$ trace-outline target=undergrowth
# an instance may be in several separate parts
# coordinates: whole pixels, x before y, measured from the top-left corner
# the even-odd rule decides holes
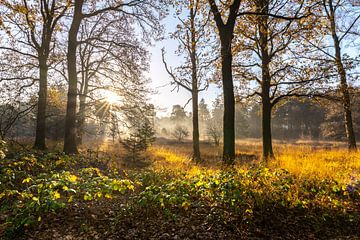
[[[164,216],[170,219],[175,219],[179,216],[193,217],[199,209],[208,214],[210,221],[250,231],[279,222],[286,222],[281,227],[284,231],[291,221],[301,229],[301,223],[311,227],[309,231],[323,234],[321,229],[338,229],[340,235],[358,236],[357,229],[360,225],[360,182],[358,178],[358,152],[345,156],[355,160],[349,163],[341,162],[345,155],[335,153],[315,152],[310,155],[303,151],[280,156],[267,167],[237,166],[233,168],[225,168],[218,165],[211,167],[192,164],[184,155],[174,153],[163,148],[151,149],[152,165],[146,169],[126,170],[115,168],[113,162],[119,160],[84,155],[76,156],[67,156],[60,153],[44,153],[38,152],[18,153],[8,153],[6,158],[0,160],[0,236],[12,238],[34,228],[50,214],[65,208],[73,207],[82,202],[105,201],[122,201],[123,196],[127,198],[125,211],[119,211],[117,221],[110,223],[115,225],[129,215],[138,216],[136,222],[156,216]],[[270,219],[270,223],[264,223],[265,219]],[[306,171],[300,171],[303,167]]]

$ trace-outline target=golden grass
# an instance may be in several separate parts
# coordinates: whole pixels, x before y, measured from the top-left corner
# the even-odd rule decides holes
[[[286,169],[299,178],[304,179],[306,178],[327,179],[331,178],[342,183],[348,182],[352,179],[360,179],[360,151],[356,152],[348,152],[344,143],[323,141],[311,141],[300,140],[290,142],[274,141],[274,149],[276,158],[271,160],[268,167],[271,169],[279,168]],[[217,171],[224,168],[221,161],[222,148],[208,143],[201,143],[201,152],[204,162],[198,166],[191,161],[192,147],[191,141],[179,144],[172,142],[166,143],[158,143],[149,149],[149,153],[151,160],[150,169],[157,170],[185,171],[190,174],[202,171]],[[247,139],[237,141],[237,153],[236,169],[243,170],[255,165],[256,166],[260,164],[261,152],[262,147],[260,139]],[[123,155],[123,150],[119,144],[113,144],[110,140],[101,144],[92,144],[92,146],[97,146],[98,150]]]
[[[340,182],[347,181],[352,178],[360,178],[360,152],[350,152],[344,149],[327,150],[323,149],[317,150],[313,150],[308,147],[299,147],[295,148],[289,147],[284,147],[278,151],[276,158],[269,163],[270,168],[281,168],[286,169],[300,178],[316,178],[321,179],[332,178]]]
[[[274,146],[276,158],[271,160],[268,167],[271,169],[279,168],[286,169],[297,177],[302,179],[306,178],[323,179],[333,179],[342,183],[346,183],[354,179],[360,179],[360,152],[350,152],[342,148],[335,148],[328,150],[321,147],[306,146],[301,144],[297,145],[291,144],[282,144],[278,143]],[[206,171],[210,170],[215,171],[222,169],[221,160],[221,151],[216,147],[209,145],[202,145],[202,153],[205,163],[198,165],[191,162],[191,145],[183,144],[184,145],[158,146],[154,146],[150,151],[153,160],[152,169],[157,170],[188,171],[186,172]],[[258,143],[253,143],[246,145],[244,142],[237,152],[239,158],[236,165],[236,169],[246,169],[253,165],[260,164],[260,155],[261,145]],[[254,156],[258,159],[254,161],[241,160],[241,156]]]

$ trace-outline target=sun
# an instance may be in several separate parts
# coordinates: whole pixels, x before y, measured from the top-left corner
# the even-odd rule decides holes
[[[106,91],[104,94],[105,100],[108,104],[112,105],[117,104],[121,101],[121,97],[115,93],[111,91]]]

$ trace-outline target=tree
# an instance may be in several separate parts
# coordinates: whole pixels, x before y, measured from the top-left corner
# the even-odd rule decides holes
[[[212,141],[215,145],[215,146],[219,146],[220,145],[220,141],[222,134],[222,130],[216,122],[211,119],[208,124],[207,127],[207,134],[208,136]]]
[[[66,106],[65,101],[66,103],[66,92],[64,87],[52,87],[50,86],[48,90],[47,102],[47,123],[46,128],[47,126],[46,132],[47,138],[49,138],[57,141],[63,138],[64,122],[65,118]]]
[[[180,122],[184,121],[187,117],[186,113],[184,109],[184,108],[179,105],[174,105],[172,108],[171,117],[170,115],[171,120],[172,120],[178,123],[179,122]]]
[[[129,137],[120,140],[120,142],[126,150],[130,156],[132,160],[136,160],[141,152],[146,151],[151,144],[155,141],[155,132],[153,128],[150,123],[149,119],[145,119],[145,120],[134,132],[130,133]]]
[[[357,16],[353,19],[352,19],[340,37],[339,21],[341,18],[339,16],[342,8],[348,8],[352,9],[351,3],[341,0],[322,0],[322,11],[326,18],[327,22],[326,27],[333,40],[333,46],[335,55],[325,54],[332,59],[335,66],[336,66],[340,81],[340,90],[342,94],[342,103],[344,111],[344,121],[348,143],[348,148],[351,150],[356,150],[357,148],[352,116],[350,96],[347,77],[346,68],[344,65],[342,53],[341,48],[341,43],[349,33],[351,31],[356,27],[356,23],[360,21],[360,15],[358,11]],[[347,14],[346,10],[343,14]]]
[[[218,98],[214,101],[210,119],[208,120],[207,127],[207,135],[213,142],[216,146],[220,146],[220,140],[222,136],[223,131],[222,127],[224,107],[223,106],[222,99]]]
[[[340,90],[333,94],[336,95],[339,101],[327,100],[323,100],[322,103],[324,110],[324,120],[321,124],[321,128],[322,136],[327,139],[338,140],[347,140],[346,130],[344,122],[343,111],[343,105],[341,99],[342,94]],[[356,138],[360,138],[360,92],[359,88],[349,88],[351,99],[351,110],[352,112],[354,132],[356,133]]]
[[[243,138],[248,136],[249,125],[248,120],[248,110],[245,105],[240,104],[236,104],[235,109],[235,135],[236,139],[239,139],[240,137],[244,137]]]
[[[3,23],[11,25],[6,29],[10,29],[14,32],[8,32],[13,36],[21,36],[18,40],[26,49],[21,49],[11,46],[1,46],[0,49],[4,49],[27,58],[33,58],[37,60],[39,73],[39,89],[38,93],[36,134],[35,139],[34,148],[44,150],[46,147],[45,141],[46,135],[46,116],[47,96],[48,74],[49,67],[54,61],[51,57],[55,44],[54,36],[59,27],[60,20],[65,14],[70,4],[70,1],[57,1],[51,0],[31,1],[25,0],[23,1],[4,1],[0,3],[9,11],[4,14]]]
[[[77,143],[81,144],[85,128],[86,121],[92,114],[91,104],[97,99],[106,96],[106,93],[115,94],[117,98],[127,102],[136,102],[141,103],[146,95],[149,91],[146,85],[148,80],[144,77],[144,72],[149,68],[149,55],[139,37],[134,33],[132,23],[126,20],[127,16],[114,15],[110,13],[104,13],[89,19],[84,19],[79,34],[78,58],[79,80],[78,88],[79,104],[79,110],[77,116]],[[122,111],[127,111],[123,108]]]
[[[210,117],[210,112],[208,108],[208,106],[205,101],[204,98],[202,98],[199,103],[199,121],[204,124],[209,120],[211,116]]]
[[[202,5],[200,0],[192,0],[188,1],[176,1],[176,4],[179,8],[188,9],[188,16],[184,19],[178,17],[181,24],[177,25],[177,30],[173,35],[180,43],[178,50],[178,55],[185,54],[186,62],[182,65],[178,67],[174,71],[169,67],[165,60],[165,49],[162,50],[162,59],[166,70],[173,82],[191,93],[192,106],[193,154],[192,158],[198,163],[201,159],[200,148],[199,117],[198,94],[207,88],[206,73],[209,72],[209,64],[207,60],[207,54],[205,48],[209,41],[205,29],[207,22],[202,15],[201,10]]]
[[[109,134],[112,139],[113,144],[115,142],[115,138],[120,134],[119,127],[118,119],[116,115],[116,113],[111,113],[110,120]]]
[[[309,94],[305,86],[313,84],[317,80],[321,79],[318,73],[322,74],[322,71],[310,71],[307,65],[310,62],[297,62],[297,55],[298,47],[296,43],[300,37],[308,32],[311,26],[307,20],[311,6],[304,8],[304,2],[290,1],[254,0],[249,2],[249,8],[255,10],[252,12],[241,12],[240,15],[245,18],[238,26],[237,31],[239,35],[236,44],[237,50],[240,51],[239,58],[241,58],[238,65],[241,69],[236,73],[244,81],[254,81],[254,83],[248,83],[250,89],[256,86],[254,92],[249,93],[249,96],[259,96],[261,102],[262,124],[263,158],[265,162],[269,159],[274,157],[272,142],[271,119],[272,121],[272,109],[283,99],[296,96],[305,96]],[[244,58],[251,59],[250,63],[243,64]],[[247,83],[241,82],[243,86]]]
[[[310,97],[306,98],[304,97],[299,99],[291,99],[278,106],[274,109],[272,129],[274,133],[274,137],[280,139],[299,139],[303,138],[318,139],[321,137],[321,124],[324,123],[325,117],[325,113],[324,102]]]
[[[214,20],[216,24],[220,40],[221,48],[221,67],[223,91],[224,102],[223,139],[223,161],[227,164],[233,164],[235,157],[235,123],[234,125],[235,117],[235,102],[233,82],[232,67],[233,56],[232,51],[232,42],[234,34],[234,30],[241,0],[234,0],[230,6],[226,7],[228,13],[227,14],[220,12],[219,8],[215,0],[208,0]],[[223,15],[227,15],[227,20],[223,20]]]
[[[160,19],[162,15],[160,12],[163,1],[155,3],[152,1],[134,1],[136,0],[123,1],[111,4],[107,1],[98,1],[94,2],[82,0],[75,0],[71,24],[68,36],[67,61],[68,80],[69,84],[68,89],[68,94],[67,109],[65,125],[64,152],[68,154],[75,154],[78,152],[76,138],[77,137],[76,124],[77,94],[77,86],[78,82],[77,75],[77,54],[78,42],[77,40],[81,24],[84,19],[95,17],[101,14],[109,12],[118,12],[136,21],[143,31],[144,37],[148,33],[159,29],[159,17],[155,16],[154,12],[156,11],[160,13]]]
[[[184,139],[185,138],[189,136],[189,132],[185,127],[181,126],[177,126],[174,130],[172,134],[174,138],[176,138],[179,143],[181,143]]]
[[[16,127],[16,123],[19,122],[17,121],[27,115],[35,106],[36,105],[18,103],[10,101],[1,105],[0,106],[0,139],[3,140],[10,135],[12,130]]]

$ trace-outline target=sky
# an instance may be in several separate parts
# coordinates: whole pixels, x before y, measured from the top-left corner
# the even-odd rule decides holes
[[[151,101],[157,109],[157,116],[165,116],[171,113],[172,106],[177,104],[184,106],[191,97],[190,92],[180,87],[178,92],[176,88],[173,92],[174,85],[170,86],[171,80],[170,76],[167,73],[163,64],[161,54],[161,49],[165,47],[166,54],[165,58],[169,66],[174,68],[181,63],[183,59],[174,53],[177,47],[177,41],[169,38],[169,33],[174,31],[177,24],[178,24],[177,20],[170,14],[164,21],[165,31],[166,29],[165,40],[157,42],[149,49],[151,55],[150,70],[147,76],[151,79],[151,86],[157,93],[151,96]],[[221,92],[217,85],[211,84],[207,90],[200,93],[199,96],[199,102],[203,97],[208,106],[210,107],[215,99]],[[191,112],[191,103],[186,105],[185,111]]]

